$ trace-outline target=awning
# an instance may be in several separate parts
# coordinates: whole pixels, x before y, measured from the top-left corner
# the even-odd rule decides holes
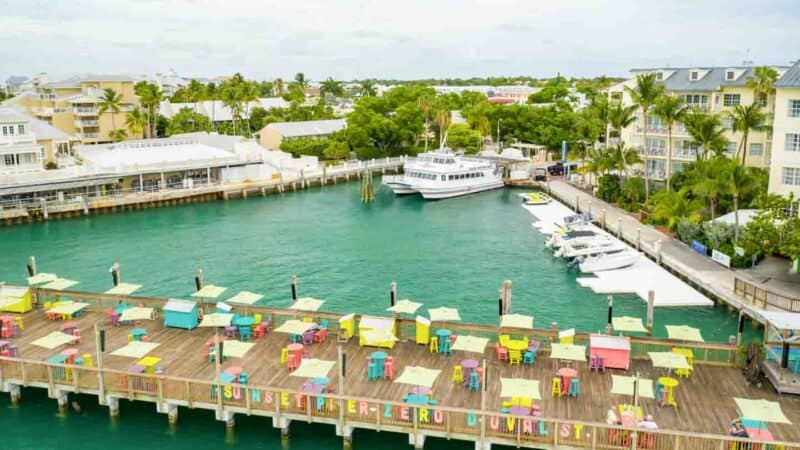
[[[245,305],[253,305],[264,297],[263,295],[254,293],[247,291],[242,291],[227,300],[227,302]]]
[[[795,331],[800,330],[800,313],[796,313],[777,311],[763,311],[758,314],[775,329],[786,331]]]
[[[500,327],[505,328],[512,328],[533,329],[533,322],[534,318],[530,316],[518,314],[507,314],[501,316],[501,320]]]
[[[151,342],[134,341],[112,352],[111,355],[133,358],[141,358],[145,356],[160,345],[159,343]]]
[[[444,307],[441,307],[428,310],[431,321],[446,321],[450,322],[457,321],[461,321],[461,319],[457,309],[453,308]]]
[[[77,302],[64,302],[56,305],[50,309],[46,311],[47,313],[60,314],[72,315],[80,311],[89,306],[89,303]]]
[[[762,399],[760,400],[733,398],[743,417],[741,418],[762,422],[786,424],[791,424],[791,422],[784,414],[779,403]]]
[[[628,316],[624,316],[620,317],[612,317],[612,326],[615,331],[624,332],[637,332],[646,333],[647,330],[643,323],[641,318],[632,317]]]
[[[408,299],[403,299],[398,301],[395,305],[387,309],[388,311],[400,314],[414,314],[422,305],[422,303],[414,302]]]
[[[436,369],[432,369],[416,366],[406,366],[401,376],[394,380],[395,383],[402,383],[417,386],[432,387],[441,371]]]
[[[149,307],[132,307],[124,310],[120,316],[119,320],[125,322],[130,321],[145,320],[149,320],[154,318],[154,312],[153,308]]]
[[[466,335],[458,335],[455,342],[451,348],[453,351],[457,350],[475,353],[484,353],[486,345],[487,346],[490,339]]]
[[[558,359],[578,361],[586,361],[586,347],[581,345],[551,343],[551,350],[550,359]]]
[[[312,312],[317,311],[321,307],[324,302],[323,300],[319,300],[311,297],[304,297],[296,300],[289,308],[295,310]]]
[[[294,371],[290,373],[290,376],[308,378],[312,378],[327,377],[330,371],[336,363],[334,361],[309,358],[307,359],[302,359],[300,366]]]
[[[310,329],[315,326],[315,324],[292,319],[293,320],[288,320],[273,331],[283,333],[301,335]]]
[[[235,314],[223,313],[212,313],[210,314],[205,314],[201,322],[198,326],[201,327],[220,327],[229,326]]]
[[[27,279],[29,285],[35,285],[39,284],[52,282],[58,278],[56,274],[48,273],[39,273]]]
[[[198,291],[190,295],[193,297],[206,298],[211,298],[215,299],[221,295],[227,288],[208,284]]]
[[[668,325],[666,327],[669,339],[687,341],[700,342],[704,342],[699,329],[683,325],[680,326]]]
[[[59,331],[54,331],[45,336],[38,339],[32,342],[32,345],[34,345],[48,349],[53,349],[62,345],[73,343],[76,339],[76,337]]]
[[[635,377],[612,375],[612,384],[611,393],[615,394],[633,396],[634,394],[634,385]],[[638,397],[654,399],[655,398],[653,386],[653,381],[649,379],[638,378]]]
[[[242,358],[246,355],[245,354],[256,344],[247,342],[243,342],[236,340],[225,340],[222,345],[223,357]]]
[[[123,283],[121,282],[116,286],[106,291],[105,293],[111,295],[129,295],[141,288],[142,286],[137,284]]]
[[[64,290],[70,287],[79,283],[80,282],[62,278],[58,278],[40,287],[45,289],[58,290]]]
[[[654,367],[658,367],[672,369],[689,369],[691,368],[685,356],[681,354],[670,352],[647,352],[650,358]]]
[[[33,192],[38,192],[61,191],[89,186],[94,186],[108,184],[115,184],[119,182],[121,176],[117,176],[109,178],[87,179],[76,181],[53,182],[30,184],[23,184],[0,188],[0,195],[7,196],[5,195],[22,194]]]
[[[532,399],[541,400],[539,389],[539,381],[519,378],[501,378],[501,390],[500,397],[506,398],[513,397],[530,398]]]

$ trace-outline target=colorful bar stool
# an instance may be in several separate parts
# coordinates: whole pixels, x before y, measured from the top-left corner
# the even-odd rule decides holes
[[[438,337],[433,335],[430,339],[429,350],[431,353],[438,352],[439,348],[438,341]]]
[[[532,365],[535,363],[535,359],[536,355],[534,352],[530,351],[526,351],[523,356],[523,365]]]
[[[572,397],[577,397],[579,396],[581,391],[580,386],[579,379],[577,378],[572,378],[570,384],[568,395]]]
[[[477,371],[474,371],[470,373],[468,387],[470,391],[479,391],[480,389],[480,385],[479,376]]]
[[[455,365],[453,368],[452,381],[457,384],[459,383],[463,383],[464,379],[462,366],[460,365]]]
[[[552,378],[551,389],[551,393],[553,397],[560,397],[562,394],[561,379],[562,378],[557,376]]]
[[[395,372],[395,366],[393,357],[388,356],[384,363],[384,369],[383,378],[386,379],[392,380],[394,376]]]
[[[379,379],[377,364],[374,362],[369,362],[368,365],[368,370],[367,377],[368,375],[368,380],[375,380]]]

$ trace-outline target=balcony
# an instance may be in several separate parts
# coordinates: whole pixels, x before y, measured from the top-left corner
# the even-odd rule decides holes
[[[638,153],[643,156],[653,157],[653,156],[657,157],[661,157],[666,156],[666,149],[659,147],[652,147],[647,149],[639,148]]]
[[[90,132],[88,133],[77,133],[77,137],[82,140],[88,140],[95,139],[99,138],[99,133],[95,132]]]
[[[35,134],[30,133],[28,134],[22,135],[0,136],[0,147],[12,146],[19,144],[35,144],[36,140]]]
[[[38,117],[51,117],[54,111],[54,108],[48,108],[39,107],[35,108],[32,108],[32,112]]]
[[[711,106],[707,103],[686,103],[686,106],[693,109],[703,111],[709,111]]]
[[[94,107],[74,107],[72,112],[76,115],[81,116],[97,116],[98,114],[98,109]]]
[[[662,135],[668,135],[669,131],[668,127],[664,126],[647,126],[647,134]],[[688,132],[685,127],[681,124],[677,124],[673,126],[672,133],[672,137],[679,136],[688,136]],[[641,134],[644,133],[644,128],[637,125],[635,129],[637,133]]]
[[[93,120],[89,119],[91,120],[76,120],[74,121],[74,125],[75,127],[80,129],[85,128],[95,128],[99,126],[99,121],[97,120]]]

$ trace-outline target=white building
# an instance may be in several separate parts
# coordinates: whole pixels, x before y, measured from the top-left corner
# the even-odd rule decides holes
[[[221,101],[217,100],[208,100],[195,103],[172,103],[163,100],[159,106],[159,114],[171,120],[181,109],[188,108],[198,113],[207,117],[211,123],[233,122],[233,111]],[[281,109],[289,107],[289,103],[282,98],[278,97],[272,98],[260,98],[248,104],[249,110],[258,107],[268,110],[275,108]],[[247,117],[247,110],[242,115]]]
[[[9,108],[0,108],[0,174],[5,175],[11,174],[35,172],[44,170],[44,164],[45,150],[43,146],[37,143],[36,136],[32,130],[29,117],[19,112]]]
[[[800,198],[800,59],[775,83],[776,93],[774,107],[774,118],[772,134],[772,156],[770,170],[769,192],[777,194],[788,195],[793,192],[795,199]]]
[[[279,122],[271,123],[267,125],[259,131],[259,141],[263,147],[274,150],[280,148],[280,144],[285,140],[301,138],[326,138],[332,134],[343,129],[347,126],[345,119],[333,119],[331,120],[301,121],[293,122]]]

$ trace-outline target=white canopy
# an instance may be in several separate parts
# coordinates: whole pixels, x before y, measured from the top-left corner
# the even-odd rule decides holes
[[[136,291],[142,287],[142,285],[128,283],[124,283],[120,282],[118,285],[106,291],[105,293],[111,295],[129,295]]]
[[[500,327],[507,328],[512,328],[533,329],[533,322],[534,318],[530,316],[518,314],[507,314],[501,316],[501,320]]]
[[[458,335],[455,342],[451,348],[454,351],[458,350],[475,353],[484,353],[485,349],[490,339],[466,335]]]
[[[208,284],[198,291],[190,295],[193,297],[208,298],[216,298],[220,296],[227,288]]]
[[[235,314],[223,313],[212,313],[204,315],[199,327],[218,327],[229,326]]]
[[[153,308],[149,307],[132,307],[124,310],[120,316],[119,320],[125,322],[129,321],[146,320],[152,319],[154,316],[153,312]]]
[[[541,400],[539,389],[539,381],[519,378],[501,378],[501,390],[500,397],[506,398],[511,397],[531,398],[532,399]]]
[[[647,352],[650,358],[654,367],[657,367],[673,369],[689,369],[691,368],[685,356],[679,353],[667,352]]]
[[[328,374],[335,364],[335,361],[315,359],[313,358],[309,358],[305,359],[302,359],[300,366],[289,375],[291,376],[309,378],[327,377]]]
[[[646,333],[647,331],[646,327],[644,326],[641,318],[625,316],[619,317],[612,317],[612,326],[615,331],[637,332]]]
[[[32,342],[32,345],[34,345],[48,349],[53,349],[62,345],[69,344],[75,341],[76,337],[59,331],[55,331]]]
[[[457,309],[453,308],[444,307],[441,307],[428,310],[431,321],[447,321],[451,322],[456,321],[461,321],[461,319]]]
[[[296,300],[289,308],[294,310],[307,311],[311,312],[318,311],[324,302],[323,300],[319,300],[311,297],[304,297]]]
[[[422,305],[422,303],[414,302],[408,299],[403,299],[398,301],[395,305],[387,309],[388,311],[400,314],[414,314]]]
[[[395,342],[399,340],[397,338],[391,330],[392,329],[380,328],[370,329],[362,330],[359,332],[364,341],[364,345],[375,345],[380,343],[389,342]]]
[[[417,386],[432,387],[441,371],[436,369],[432,369],[416,366],[406,366],[401,376],[394,380],[395,383],[402,383]]]
[[[253,305],[264,297],[263,295],[254,293],[247,291],[242,291],[227,300],[227,302],[240,304],[247,305]]]
[[[111,355],[134,358],[142,358],[161,344],[153,342],[131,341],[126,345],[112,352]]]
[[[292,319],[288,320],[274,330],[276,332],[299,335],[301,335],[311,328],[315,326],[315,324],[309,322],[305,322],[298,320]]]
[[[698,342],[704,342],[704,339],[703,339],[699,329],[692,327],[684,325],[677,326],[673,325],[667,325],[666,328],[670,339],[687,341]]]
[[[757,400],[751,399],[733,398],[741,413],[743,418],[763,422],[786,424],[791,424],[791,422],[784,414],[779,403],[763,399]]]
[[[256,344],[247,342],[243,342],[236,340],[225,340],[222,345],[223,357],[242,358],[246,355],[245,354]]]
[[[27,279],[29,285],[33,285],[52,282],[58,278],[56,274],[48,273],[39,273]]]
[[[581,345],[551,343],[551,352],[550,359],[558,359],[580,361],[586,361],[586,347]]]
[[[634,392],[634,384],[635,378],[626,376],[612,375],[612,384],[611,393],[623,395],[633,396]],[[655,397],[653,386],[653,381],[649,379],[638,378],[638,397],[654,399]]]
[[[45,289],[60,290],[64,290],[70,287],[79,283],[78,281],[71,280],[62,278],[58,278],[40,287]]]
[[[89,306],[89,303],[77,302],[63,302],[59,303],[47,311],[47,313],[60,314],[72,315],[80,311]]]

